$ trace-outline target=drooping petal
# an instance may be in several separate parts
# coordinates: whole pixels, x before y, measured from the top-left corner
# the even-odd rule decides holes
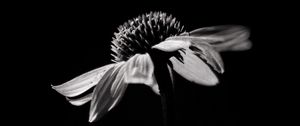
[[[127,83],[132,83],[145,84],[149,86],[150,85],[154,84],[154,73],[153,75],[154,70],[154,66],[149,54],[145,53],[147,54],[137,54],[128,60],[126,64],[125,81]]]
[[[202,59],[216,71],[220,73],[223,73],[224,71],[224,65],[221,57],[219,53],[212,48],[208,43],[198,43],[194,41],[191,43],[193,43],[191,47],[190,48],[196,56],[197,56]]]
[[[252,44],[250,40],[245,40],[245,41],[239,44],[235,44],[237,45],[231,47],[231,50],[236,51],[241,51],[250,49],[252,46]]]
[[[123,96],[128,85],[127,85],[124,80],[125,70],[126,70],[125,63],[120,69],[120,70],[116,78],[117,78],[113,83],[113,84],[111,88],[112,98],[114,99],[113,102],[108,109],[108,111],[109,111],[117,105]],[[119,79],[120,78],[122,79]]]
[[[97,84],[102,77],[105,72],[113,67],[116,64],[110,64],[105,66],[104,66],[94,70],[90,71],[79,76],[61,85],[56,86],[52,86],[52,88],[61,94],[67,97],[72,97],[77,96],[83,93]]]
[[[224,71],[224,67],[222,59],[219,53],[220,52],[215,51],[212,45],[210,45],[207,41],[200,39],[196,37],[186,36],[177,36],[175,37],[171,37],[167,38],[167,41],[181,41],[186,43],[190,43],[190,45],[188,48],[192,50],[195,55],[202,59],[216,71],[220,73],[223,73]]]
[[[167,40],[165,41],[164,41],[158,44],[153,46],[152,48],[161,50],[162,51],[169,52],[173,52],[178,50],[180,49],[187,48],[192,44],[188,41],[176,40]]]
[[[218,81],[217,77],[216,76],[211,70],[208,66],[209,65],[213,67],[217,72],[222,73],[224,72],[223,62],[218,52],[215,51],[208,43],[204,42],[198,42],[197,39],[187,36],[178,36],[176,37],[171,37],[167,39],[167,40],[156,45],[151,48],[157,49],[161,51],[167,52],[172,52],[176,51],[180,52],[181,57],[179,57],[183,59],[178,59],[180,58],[173,56],[175,57],[170,58],[171,61],[176,72],[177,72],[187,79],[193,82],[205,85],[215,85]],[[203,60],[208,64],[206,64],[201,60]],[[155,90],[155,88],[152,89]],[[179,50],[182,49],[184,50]]]
[[[89,94],[77,99],[71,99],[67,98],[67,99],[71,104],[76,106],[80,106],[88,102],[92,99],[92,93]]]
[[[189,33],[190,36],[197,37],[203,41],[204,40],[205,40],[212,45],[218,51],[237,51],[250,49],[252,45],[250,41],[248,40],[250,32],[249,31],[246,27],[242,26],[234,25],[220,25],[222,26],[218,26],[206,27],[197,29],[190,32]]]
[[[155,79],[154,72],[154,65],[148,53],[145,54],[137,54],[135,55],[127,61],[124,67],[126,67],[124,78],[125,82],[129,84],[144,84],[150,87],[154,92],[155,93],[159,95],[159,90],[158,85]]]
[[[113,68],[108,70],[103,76],[95,88],[93,92],[93,94],[91,102],[89,117],[89,122],[93,122],[100,118],[115,106],[120,100],[124,94],[127,87],[127,84],[125,84],[123,79],[124,71],[124,62],[121,62],[116,64]]]
[[[181,60],[176,59],[178,58],[172,57],[170,59],[172,66],[171,67],[180,75],[186,79],[190,81],[201,85],[212,86],[217,84],[218,83],[218,79],[216,76],[206,63],[205,63],[198,57],[194,54],[193,55],[193,51],[189,49],[187,49],[183,52],[180,52],[181,55],[183,59]]]
[[[160,95],[159,91],[160,93],[160,91],[157,83],[156,83],[152,85],[151,88],[155,94]]]

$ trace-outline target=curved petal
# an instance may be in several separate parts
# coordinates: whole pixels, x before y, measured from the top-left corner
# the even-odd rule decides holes
[[[194,52],[189,49],[186,49],[185,52],[180,52],[181,56],[182,56],[183,60],[178,60],[177,58],[173,57],[170,58],[170,60],[172,64],[173,69],[180,75],[186,79],[190,81],[201,85],[212,86],[216,85],[218,83],[218,79],[211,69],[209,68],[207,64],[206,64],[199,58],[195,55],[192,53]]]
[[[125,80],[126,83],[132,83],[132,84],[136,83],[141,84],[145,84],[149,86],[153,84],[154,84],[154,66],[149,54],[145,53],[147,54],[137,54],[135,55],[127,61],[126,65]]]
[[[237,51],[250,49],[252,45],[250,41],[248,40],[250,32],[249,31],[246,27],[237,25],[220,25],[222,26],[218,26],[206,27],[197,29],[190,32],[189,33],[190,36],[198,37],[200,39],[205,40],[212,45],[218,51]]]
[[[71,104],[76,106],[80,106],[88,102],[92,99],[92,93],[89,94],[77,99],[71,99],[67,98],[67,99]]]
[[[223,73],[224,71],[224,66],[223,61],[219,53],[212,48],[208,43],[198,43],[193,41],[192,43],[193,43],[191,47],[189,48],[192,50],[195,55],[204,60],[205,60],[206,63],[210,65],[213,69],[219,73]]]
[[[152,85],[151,88],[155,94],[160,95],[160,91],[157,83],[156,83]]]
[[[88,72],[81,75],[61,85],[56,86],[52,86],[52,88],[61,94],[67,97],[72,97],[77,96],[83,93],[97,84],[102,77],[105,72],[109,69],[113,67],[116,64],[110,64],[105,66],[104,66]]]
[[[153,46],[152,48],[162,50],[160,51],[169,52],[173,52],[178,50],[181,49],[189,47],[192,44],[188,41],[176,40],[167,40],[165,41],[164,41],[158,44]]]
[[[155,93],[159,95],[159,90],[158,85],[155,78],[154,73],[154,65],[151,58],[150,58],[149,54],[145,53],[147,54],[137,54],[135,55],[127,61],[124,67],[126,68],[124,78],[125,82],[129,84],[144,84],[150,87],[154,92]]]
[[[207,41],[196,37],[186,36],[177,36],[173,37],[170,37],[166,39],[168,40],[181,41],[185,41],[191,43],[191,44],[189,47],[189,49],[191,49],[195,55],[202,59],[208,64],[216,71],[220,73],[223,73],[224,71],[224,65],[221,57],[219,53],[220,52],[215,51],[212,45],[210,45]]]
[[[124,71],[122,67],[124,67],[124,62],[120,62],[115,65],[112,69],[110,69],[105,73],[100,81],[95,88],[93,92],[93,94],[91,102],[89,117],[89,122],[93,122],[100,118],[114,107],[120,100],[124,94],[127,87],[127,83],[126,85],[123,80]]]

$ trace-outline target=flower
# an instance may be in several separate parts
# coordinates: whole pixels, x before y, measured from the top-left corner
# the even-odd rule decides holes
[[[223,63],[219,52],[228,51],[236,51],[249,49],[252,43],[248,40],[249,34],[249,30],[243,26],[231,25],[214,26],[201,28],[188,32],[183,31],[184,27],[170,15],[162,12],[151,12],[130,20],[118,28],[119,32],[114,34],[115,36],[112,41],[113,63],[103,66],[99,68],[83,74],[63,84],[56,86],[52,86],[53,89],[66,97],[71,104],[79,106],[91,101],[89,117],[89,121],[93,122],[100,118],[114,107],[121,99],[128,85],[126,84],[144,84],[152,88],[156,94],[160,94],[154,71],[155,65],[151,56],[154,49],[168,55],[165,59],[171,74],[175,71],[184,78],[194,83],[209,86],[214,86],[219,82],[214,72],[223,73],[224,71]],[[69,99],[78,96],[92,88],[94,88],[93,92],[77,99]]]

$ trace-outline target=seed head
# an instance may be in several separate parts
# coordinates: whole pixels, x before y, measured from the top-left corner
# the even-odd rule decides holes
[[[180,35],[183,32],[184,28],[176,18],[171,15],[161,12],[151,12],[129,20],[122,25],[118,26],[118,32],[114,33],[115,37],[114,35],[112,42],[111,49],[113,53],[111,54],[113,57],[112,61],[116,62],[125,61],[134,55],[138,53],[143,54],[147,52],[152,46],[157,44],[163,41],[168,37]]]

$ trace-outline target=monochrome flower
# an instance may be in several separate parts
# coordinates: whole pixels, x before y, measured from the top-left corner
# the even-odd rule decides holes
[[[159,88],[154,71],[158,64],[154,64],[151,55],[153,55],[153,50],[160,51],[168,56],[166,61],[171,76],[174,71],[184,78],[193,83],[208,86],[213,86],[218,83],[218,79],[214,72],[223,73],[224,71],[223,62],[219,53],[225,51],[235,51],[246,50],[251,47],[251,43],[248,39],[249,35],[249,31],[246,27],[234,25],[225,25],[200,28],[189,32],[184,31],[184,27],[172,16],[162,12],[151,12],[128,21],[119,27],[118,31],[112,41],[112,49],[113,63],[101,67],[81,75],[61,85],[51,87],[66,97],[71,104],[79,106],[91,101],[89,117],[89,121],[93,122],[100,118],[114,107],[121,99],[129,83],[130,84],[144,84],[150,87],[156,94],[160,94]],[[93,87],[93,92],[77,99],[69,99],[78,96],[84,93]]]

